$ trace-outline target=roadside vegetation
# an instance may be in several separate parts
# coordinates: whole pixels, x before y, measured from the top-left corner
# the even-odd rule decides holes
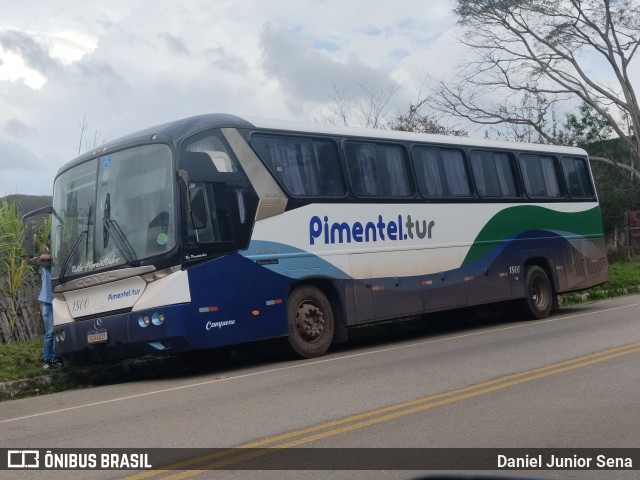
[[[39,270],[34,269],[28,262],[25,249],[23,245],[24,235],[24,230],[17,203],[10,203],[3,199],[0,203],[0,343],[22,342],[37,339],[42,333],[41,317],[39,315],[39,305],[37,301],[37,293],[39,289]],[[43,232],[48,226],[48,221],[38,226],[38,231]]]
[[[74,367],[66,365],[59,368],[52,372],[43,370],[42,351],[42,339],[24,341],[0,344],[0,385],[6,385],[10,388],[0,388],[0,401],[24,397],[53,393],[90,385],[86,373]],[[18,386],[13,381],[23,380],[25,382]]]
[[[602,285],[581,292],[564,295],[562,300],[564,305],[575,304],[587,301],[592,301],[616,297],[629,294],[640,293],[640,261],[625,261],[610,264],[610,277],[609,281]]]
[[[0,382],[33,377],[43,374],[42,351],[42,339],[0,344]]]

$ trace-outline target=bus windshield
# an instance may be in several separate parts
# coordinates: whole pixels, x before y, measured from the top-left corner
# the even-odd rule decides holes
[[[134,147],[87,161],[64,172],[56,180],[54,186],[54,207],[60,218],[52,218],[52,276],[62,280],[69,276],[92,272],[121,265],[136,265],[140,260],[169,251],[176,245],[172,153],[170,147],[162,143]]]

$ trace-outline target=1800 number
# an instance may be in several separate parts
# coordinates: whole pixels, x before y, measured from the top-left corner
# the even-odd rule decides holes
[[[85,310],[89,307],[89,297],[73,301],[71,307],[72,312],[76,312],[80,311]]]

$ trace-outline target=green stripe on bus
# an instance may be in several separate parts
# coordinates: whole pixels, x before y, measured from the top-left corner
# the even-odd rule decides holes
[[[466,265],[480,259],[494,248],[496,243],[512,238],[523,232],[537,230],[560,232],[567,232],[577,237],[601,236],[602,226],[599,206],[580,212],[559,212],[548,208],[531,205],[521,205],[507,208],[501,211],[489,220],[476,237],[463,262]]]

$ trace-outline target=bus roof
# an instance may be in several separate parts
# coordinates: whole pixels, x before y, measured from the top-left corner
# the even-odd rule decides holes
[[[444,135],[399,131],[395,130],[337,126],[253,117],[243,117],[257,128],[278,131],[285,131],[298,133],[321,134],[364,138],[381,139],[451,145],[455,146],[508,149],[526,151],[546,152],[560,154],[587,156],[587,152],[582,148],[566,146],[549,145],[536,143],[513,142]]]
[[[522,143],[420,133],[381,129],[347,127],[252,117],[240,117],[228,114],[205,114],[185,118],[145,129],[106,143],[83,154],[67,163],[60,168],[57,175],[71,167],[103,153],[111,152],[135,143],[163,140],[169,143],[174,143],[191,134],[210,128],[232,127],[239,128],[253,128],[286,133],[299,133],[327,135],[365,139],[389,140],[427,143],[452,146],[507,149],[545,153],[586,156],[587,152],[581,148],[530,143]]]

